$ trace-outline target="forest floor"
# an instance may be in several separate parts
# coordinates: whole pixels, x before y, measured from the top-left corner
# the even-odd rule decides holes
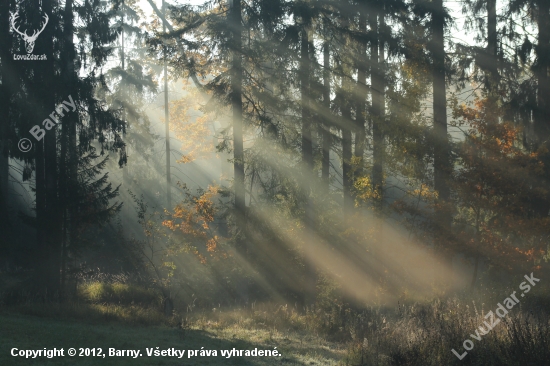
[[[337,365],[344,356],[346,351],[342,345],[328,342],[315,336],[292,331],[285,332],[259,327],[255,329],[234,324],[223,327],[209,322],[183,329],[179,327],[130,325],[115,322],[95,324],[88,321],[36,317],[3,310],[0,314],[0,365],[276,365]],[[22,350],[64,349],[64,357],[49,358],[45,357],[31,358],[11,356],[12,348]],[[277,350],[280,355],[268,357],[229,357],[221,355],[221,350]],[[182,359],[175,356],[147,356],[147,350],[163,350],[173,349],[186,351]],[[139,350],[141,354],[138,358],[109,356],[109,348],[120,350]],[[102,356],[79,356],[80,348],[96,349],[101,348]],[[217,351],[217,356],[200,356],[200,349]],[[76,356],[68,356],[68,348],[74,348],[77,352]],[[189,357],[187,350],[196,350],[197,356]]]

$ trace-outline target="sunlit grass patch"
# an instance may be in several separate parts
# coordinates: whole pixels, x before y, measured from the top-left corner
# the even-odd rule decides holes
[[[105,303],[103,302],[122,304],[144,304],[142,305],[160,306],[161,298],[159,294],[155,291],[138,285],[122,283],[110,283],[95,281],[94,282],[84,283],[78,286],[77,295],[80,300],[95,303]]]

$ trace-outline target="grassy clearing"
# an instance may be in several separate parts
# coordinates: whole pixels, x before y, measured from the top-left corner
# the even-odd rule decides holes
[[[390,307],[370,307],[354,310],[342,303],[336,303],[332,306],[318,307],[304,313],[286,304],[256,303],[240,308],[215,308],[190,311],[177,308],[173,317],[167,318],[162,314],[160,297],[155,291],[131,284],[89,282],[79,286],[77,301],[61,304],[26,301],[13,305],[0,307],[0,365],[56,364],[79,365],[111,364],[116,365],[286,365],[423,366],[459,365],[486,366],[538,366],[550,364],[550,320],[547,296],[525,298],[486,335],[485,314],[496,307],[511,290],[495,291],[495,296],[473,302],[466,297]],[[9,356],[12,346],[20,349],[63,348],[102,348],[105,353],[110,348],[140,350],[144,356],[136,359],[127,357],[101,358],[86,357],[28,360]],[[217,357],[146,357],[146,349],[158,346],[163,349],[217,350]],[[220,350],[251,350],[255,348],[271,350],[276,346],[282,357],[222,357]],[[450,350],[464,353],[463,342],[468,339],[475,347],[460,361]],[[471,337],[477,330],[481,331],[477,340]],[[536,289],[541,293],[547,293],[542,287]]]
[[[183,365],[336,365],[345,354],[345,347],[311,335],[303,328],[304,317],[299,317],[296,312],[269,305],[255,309],[244,309],[197,311],[188,314],[182,309],[176,309],[187,316],[185,321],[177,315],[167,319],[162,312],[162,298],[158,292],[152,289],[130,283],[91,281],[79,284],[73,300],[63,303],[39,303],[30,295],[20,290],[18,301],[0,306],[0,365]],[[9,351],[13,348],[23,349],[64,348],[66,353],[68,348],[102,348],[103,352],[108,352],[108,348],[140,350],[143,356],[136,359],[128,357],[72,357],[28,359],[12,357]],[[146,348],[161,348],[218,350],[218,357],[196,357],[179,359],[174,357],[147,357]],[[276,347],[282,357],[222,357],[220,350],[251,350],[255,348],[271,350]]]
[[[344,355],[344,348],[339,349],[334,345],[316,337],[301,335],[293,332],[283,333],[270,329],[252,329],[235,324],[224,328],[214,322],[191,325],[185,329],[160,326],[125,325],[118,322],[93,324],[89,321],[80,321],[37,317],[4,311],[0,316],[1,331],[0,336],[0,365],[168,365],[271,365],[275,364],[292,365],[336,365]],[[43,358],[34,360],[11,357],[10,350],[14,347],[22,349],[64,348],[66,353],[69,347],[77,348],[102,348],[105,353],[110,348],[140,350],[143,356],[136,359],[128,357],[107,357],[103,358],[85,357],[63,357],[51,359]],[[196,357],[179,359],[171,357],[146,357],[146,348],[158,347],[162,349],[174,348],[200,350],[201,348],[218,351],[218,357]],[[225,349],[251,350],[257,347],[259,349],[276,349],[283,355],[279,357],[233,357],[228,359],[221,357],[220,350]]]

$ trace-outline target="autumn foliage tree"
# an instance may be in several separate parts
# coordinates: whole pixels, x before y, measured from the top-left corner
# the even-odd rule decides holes
[[[478,97],[471,106],[455,103],[453,113],[459,127],[464,128],[465,140],[457,144],[455,151],[458,158],[458,165],[453,178],[453,189],[458,213],[455,219],[460,229],[457,242],[461,250],[476,258],[472,287],[476,278],[479,258],[489,261],[492,266],[510,270],[533,270],[541,260],[547,249],[550,225],[550,217],[539,217],[533,207],[534,202],[548,200],[550,188],[544,184],[545,165],[548,161],[548,151],[529,152],[522,146],[522,130],[511,122],[505,119],[505,108],[490,97]]]

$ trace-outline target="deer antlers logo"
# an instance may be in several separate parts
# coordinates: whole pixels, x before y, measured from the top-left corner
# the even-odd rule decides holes
[[[27,33],[27,31],[21,32],[18,28],[15,23],[19,16],[18,12],[14,13],[11,13],[11,25],[13,30],[21,36],[25,43],[25,47],[28,54],[32,53],[35,45],[35,41],[45,28],[48,23],[49,19],[48,15],[44,13],[44,22],[41,29],[38,32],[36,29],[30,37]]]

